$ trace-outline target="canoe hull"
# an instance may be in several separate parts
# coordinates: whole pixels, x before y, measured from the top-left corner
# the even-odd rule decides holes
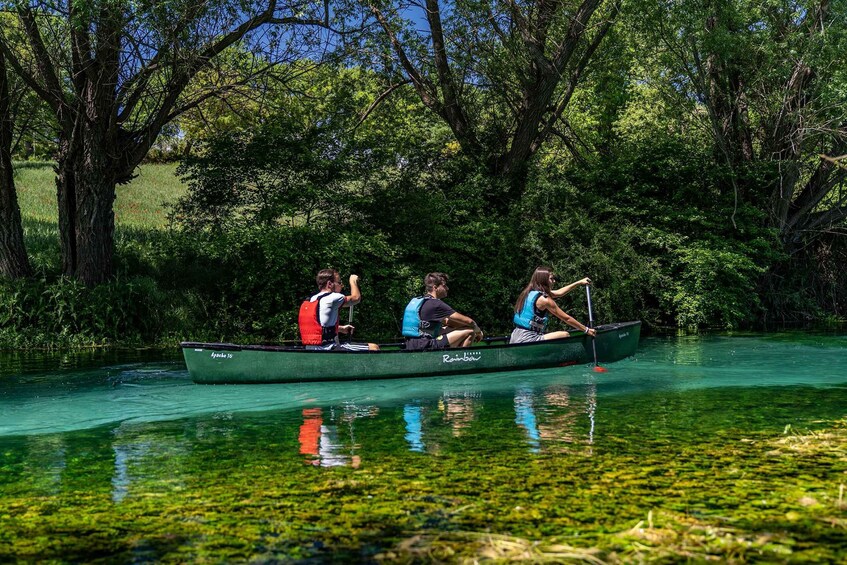
[[[562,366],[593,362],[591,338],[581,334],[564,339],[517,345],[488,345],[439,351],[322,352],[295,348],[185,342],[181,345],[188,370],[194,382],[205,384],[243,384],[378,379],[488,372]],[[634,354],[640,337],[640,321],[599,326],[596,341],[598,358],[601,363],[610,363]]]

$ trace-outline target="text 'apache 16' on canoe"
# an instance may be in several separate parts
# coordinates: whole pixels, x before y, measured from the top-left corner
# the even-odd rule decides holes
[[[352,380],[434,376],[467,373],[502,371],[574,365],[594,361],[591,338],[581,332],[575,332],[568,338],[516,345],[483,343],[467,348],[432,351],[406,351],[399,348],[357,352],[313,351],[298,347],[268,346],[185,342],[181,345],[188,370],[194,382],[206,384],[244,384]],[[634,354],[639,341],[641,321],[598,326],[596,340],[597,359],[601,364],[616,361]]]

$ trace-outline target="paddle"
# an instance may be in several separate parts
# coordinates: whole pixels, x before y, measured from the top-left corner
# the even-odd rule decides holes
[[[594,372],[607,372],[607,370],[599,365],[597,357],[596,346],[596,338],[592,336],[592,346],[594,358]],[[590,285],[586,285],[586,292],[588,307],[589,320],[590,328],[594,327],[591,299],[590,292]]]
[[[351,304],[349,307],[348,324],[352,326],[353,318],[353,311],[354,305]],[[346,334],[346,341],[352,341],[352,335],[353,331],[352,330]]]

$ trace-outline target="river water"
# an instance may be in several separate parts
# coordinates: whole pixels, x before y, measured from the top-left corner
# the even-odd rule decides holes
[[[416,554],[407,543],[427,532],[483,532],[529,538],[597,536],[631,527],[653,510],[710,521],[730,516],[752,530],[774,527],[754,499],[769,500],[774,516],[785,516],[791,493],[806,482],[831,498],[847,478],[844,453],[817,460],[763,463],[755,446],[800,431],[813,433],[847,417],[847,333],[796,332],[734,336],[713,335],[643,339],[636,357],[608,365],[608,373],[594,373],[587,366],[469,376],[330,383],[210,386],[192,384],[178,351],[98,352],[56,355],[0,354],[0,561],[23,559],[126,562],[163,561],[390,560],[408,550],[413,560],[441,560],[438,553]],[[791,555],[825,559],[844,557],[847,546],[845,525],[810,529],[783,545]],[[728,470],[739,473],[734,482],[711,481]],[[701,492],[681,479],[702,483]]]

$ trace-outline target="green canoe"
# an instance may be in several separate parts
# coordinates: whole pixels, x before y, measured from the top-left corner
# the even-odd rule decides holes
[[[352,380],[448,375],[562,366],[593,362],[592,339],[579,331],[567,338],[533,343],[511,345],[495,340],[471,347],[437,351],[405,351],[399,348],[384,347],[382,351],[346,352],[305,350],[301,347],[268,346],[185,342],[181,345],[188,370],[194,382],[206,384],[244,384]],[[596,351],[600,363],[614,362],[634,354],[639,341],[641,321],[597,326]]]

